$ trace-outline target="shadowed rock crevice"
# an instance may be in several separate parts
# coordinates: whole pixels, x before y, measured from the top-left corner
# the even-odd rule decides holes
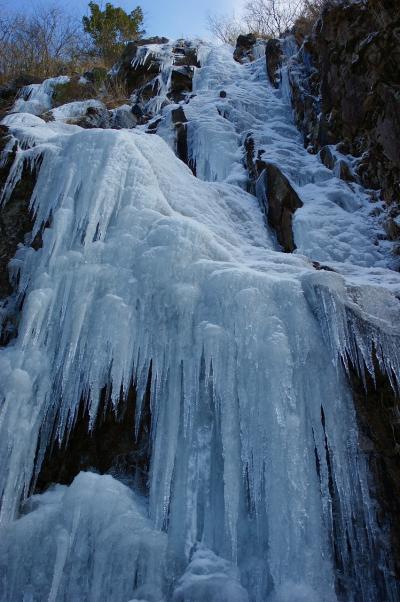
[[[143,493],[147,493],[151,450],[150,434],[151,430],[150,395],[150,386],[151,374],[149,376],[137,438],[135,434],[135,417],[137,406],[137,396],[135,384],[131,385],[126,395],[122,395],[115,409],[110,402],[110,390],[106,387],[102,391],[97,419],[91,430],[85,400],[81,401],[77,417],[70,433],[60,444],[55,443],[47,448],[34,489],[35,492],[43,492],[53,483],[70,484],[79,472],[89,470],[103,474],[108,473],[132,486]]]
[[[187,120],[183,109],[184,108],[180,107],[171,111],[171,119],[173,124],[175,128],[176,136],[176,155],[187,165],[188,165],[194,174],[195,176],[195,167],[189,160],[188,148],[187,133]]]

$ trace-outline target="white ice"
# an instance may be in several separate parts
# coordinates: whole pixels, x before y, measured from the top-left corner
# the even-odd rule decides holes
[[[101,102],[97,100],[93,99],[88,100],[71,102],[52,109],[49,111],[49,115],[55,120],[65,121],[71,119],[75,119],[85,115],[88,108],[92,108],[96,109],[105,110],[106,109],[105,105]]]
[[[146,515],[146,508],[141,500],[123,484],[107,475],[102,476],[91,473],[80,473],[69,487],[58,485],[41,495],[32,496],[24,507],[22,516],[2,529],[0,544],[0,577],[2,584],[0,600],[6,602],[22,600],[32,602],[67,602],[111,600],[117,602],[125,602],[146,592],[148,601],[150,592],[154,600],[163,600],[162,589],[165,565],[166,534],[155,531]]]
[[[22,89],[20,96],[15,102],[12,111],[30,113],[34,115],[40,115],[51,108],[51,101],[55,85],[68,83],[70,79],[68,76],[58,76],[60,77],[50,78],[45,80],[40,84],[30,84]]]

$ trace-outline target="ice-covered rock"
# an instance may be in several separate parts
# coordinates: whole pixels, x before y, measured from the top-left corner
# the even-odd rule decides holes
[[[174,591],[172,602],[248,602],[249,598],[247,593],[240,583],[240,573],[232,564],[217,556],[212,551],[200,547],[199,549],[195,551],[189,564],[184,574],[180,579]]]
[[[124,602],[146,591],[154,597],[146,596],[146,602],[159,602],[162,598],[161,588],[163,583],[166,545],[166,534],[154,530],[146,514],[145,502],[137,497],[125,486],[110,476],[87,473],[80,473],[69,487],[58,485],[41,495],[31,497],[23,509],[22,515],[1,530],[0,547],[0,579],[2,584],[0,598],[2,602],[29,600],[33,602],[79,600]]]
[[[50,78],[45,80],[39,84],[31,84],[22,88],[12,110],[14,112],[23,112],[30,113],[34,115],[40,115],[51,108],[51,98],[56,85],[68,83],[70,78],[67,76],[58,76],[60,77]]]

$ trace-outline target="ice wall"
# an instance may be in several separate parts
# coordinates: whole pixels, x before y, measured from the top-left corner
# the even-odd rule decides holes
[[[342,185],[298,145],[285,100],[267,85],[260,58],[254,65],[235,65],[227,48],[202,49],[194,97],[185,107],[189,122],[191,153],[200,171],[197,179],[160,137],[138,130],[86,130],[59,122],[46,123],[38,117],[19,112],[5,119],[19,146],[4,203],[21,172],[22,161],[42,160],[31,204],[35,217],[34,234],[42,230],[43,248],[36,250],[22,245],[10,266],[23,307],[17,340],[0,351],[0,492],[2,496],[0,562],[4,587],[0,600],[146,600],[207,601],[212,600],[334,602],[340,582],[344,600],[397,600],[388,554],[369,492],[367,463],[360,449],[351,395],[340,358],[354,357],[362,369],[369,369],[377,348],[382,368],[397,382],[399,333],[392,325],[399,315],[400,278],[385,268],[385,254],[368,240],[370,224],[361,203],[363,190],[351,192],[351,212],[326,199],[334,187],[339,196]],[[143,399],[151,363],[152,438],[148,501],[107,475],[79,474],[72,484],[27,499],[49,442],[62,439],[73,427],[80,401],[85,398],[93,426],[102,389],[107,385],[114,405],[135,379],[139,400]],[[294,181],[305,200],[304,243],[293,256],[281,252],[254,196],[244,192],[245,171],[241,161],[241,141],[249,128]],[[311,218],[312,190],[321,192],[314,214],[329,222],[342,262],[322,241]],[[361,246],[353,253],[340,246],[340,228],[346,214],[357,221]],[[310,262],[329,255],[338,272],[317,273]],[[354,315],[371,330],[356,329]],[[225,101],[219,94],[221,86],[229,92]]]

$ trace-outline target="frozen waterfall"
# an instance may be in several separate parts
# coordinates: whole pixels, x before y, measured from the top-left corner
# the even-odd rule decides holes
[[[148,135],[143,127],[119,130],[83,129],[60,120],[45,122],[37,115],[35,99],[51,94],[51,84],[37,90],[3,121],[19,145],[2,202],[6,203],[27,162],[39,171],[31,203],[35,219],[33,236],[41,232],[43,244],[40,250],[21,245],[9,266],[22,309],[17,338],[0,350],[0,493],[2,497],[0,537],[0,602],[162,602],[313,602],[397,600],[398,589],[391,573],[387,536],[376,517],[376,502],[370,497],[367,461],[358,444],[357,421],[345,368],[348,363],[373,374],[377,363],[396,389],[400,373],[399,308],[400,275],[388,269],[388,249],[373,242],[376,225],[366,210],[366,192],[358,184],[350,188],[303,148],[285,94],[268,84],[263,57],[243,66],[233,61],[231,48],[202,45],[198,50],[201,67],[195,71],[194,95],[185,105],[189,153],[198,177],[173,153],[172,105],[156,107],[162,119],[158,135]],[[86,404],[92,429],[98,417],[100,396],[105,389],[115,409],[134,383],[137,393],[136,415],[131,427],[133,442],[139,431],[149,374],[151,424],[150,467],[146,494],[112,476],[80,472],[69,486],[57,484],[42,494],[31,494],[50,445],[66,440],[74,428],[81,403]],[[250,131],[261,156],[277,164],[291,181],[305,205],[295,213],[293,228],[297,249],[293,254],[282,253],[255,196],[247,192],[242,143]],[[163,85],[167,86],[172,51],[166,46]],[[311,261],[326,261],[335,271],[315,271]]]

